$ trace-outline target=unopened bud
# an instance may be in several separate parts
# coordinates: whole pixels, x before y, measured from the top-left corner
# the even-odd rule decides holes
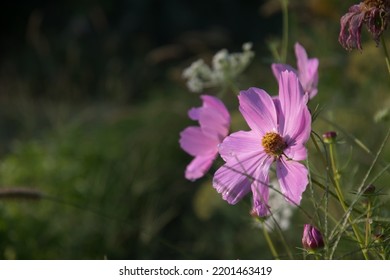
[[[322,135],[323,137],[324,142],[328,144],[333,143],[334,143],[337,136],[337,133],[334,131],[329,131],[327,132],[326,132]]]
[[[322,235],[320,231],[315,227],[309,224],[305,224],[304,227],[302,240],[302,244],[305,249],[312,251],[323,247],[324,243]]]

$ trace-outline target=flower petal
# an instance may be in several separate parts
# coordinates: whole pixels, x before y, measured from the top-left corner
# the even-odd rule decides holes
[[[231,204],[235,204],[245,196],[251,189],[251,184],[258,181],[258,184],[268,183],[263,181],[266,178],[261,177],[262,172],[254,172],[258,169],[261,170],[261,168],[266,169],[268,165],[266,161],[268,156],[264,153],[257,155],[253,155],[238,161],[234,159],[231,160],[217,170],[213,179],[213,186],[217,191],[217,192],[222,194],[222,198]],[[263,173],[269,173],[267,168],[267,172]]]
[[[261,139],[259,135],[255,131],[251,130],[252,131],[241,131],[233,133],[224,139],[224,140],[219,146],[219,152],[222,158],[227,161],[233,157],[237,162],[242,155],[246,156],[248,154],[259,153],[263,151],[263,148],[261,144]]]
[[[253,196],[253,202],[252,213],[256,213],[256,216],[263,217],[269,214],[269,207],[268,203],[269,197],[269,170],[272,163],[274,161],[272,157],[265,157],[261,166],[258,167],[253,176],[255,179],[252,184],[251,188]]]
[[[281,73],[279,84],[279,97],[280,111],[278,115],[279,121],[279,131],[288,143],[292,143],[298,140],[300,141],[307,141],[311,128],[311,116],[307,106],[307,95],[304,95],[301,85],[296,75],[291,72],[285,71]]]
[[[218,149],[217,144],[218,146],[219,142],[206,136],[203,132],[200,127],[191,126],[183,130],[180,134],[180,138],[179,142],[182,149],[192,156],[202,155],[206,155],[210,154],[217,153]]]
[[[340,43],[345,49],[350,50],[356,48],[360,50],[362,49],[361,42],[361,31],[365,16],[364,12],[361,8],[361,4],[354,5],[350,7],[348,13],[347,13],[341,17],[340,22],[341,28],[338,39]]]
[[[309,95],[309,99],[313,97],[317,94],[318,76],[318,68],[319,62],[317,58],[308,59],[306,51],[299,43],[295,43],[295,52],[297,60],[297,64],[299,79],[305,92]]]
[[[302,194],[305,190],[308,183],[308,171],[306,167],[302,164],[298,162],[290,160],[287,161],[283,159],[277,161],[276,169],[276,173],[280,186],[281,190],[287,201],[293,204],[299,205],[302,197]]]
[[[209,154],[211,155],[200,156],[196,156],[190,163],[187,167],[185,173],[185,178],[189,180],[195,180],[200,178],[203,177],[210,168],[215,158],[216,158],[217,154]]]
[[[206,95],[202,95],[201,97],[203,101],[202,107],[190,109],[188,113],[189,117],[194,120],[199,120],[200,126],[204,133],[206,135],[210,138],[213,138],[221,142],[228,133],[229,128],[230,124],[230,116],[228,111],[222,101],[217,98],[213,96]]]
[[[265,133],[273,131],[277,132],[277,116],[275,107],[274,103],[272,99],[264,90],[256,88],[250,88],[246,91],[241,91],[239,96],[238,96],[240,104],[239,109],[248,124],[250,128],[258,133],[262,137]]]
[[[279,80],[280,76],[282,72],[287,70],[288,71],[294,72],[294,73],[298,74],[296,69],[295,69],[291,66],[287,64],[281,64],[273,63],[271,66],[273,73],[276,79]]]
[[[305,160],[307,157],[307,150],[305,146],[301,144],[296,144],[288,146],[284,151],[284,154],[290,159],[297,161]]]

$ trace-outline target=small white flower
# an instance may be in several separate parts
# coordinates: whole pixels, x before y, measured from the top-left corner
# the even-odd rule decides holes
[[[222,49],[215,54],[212,60],[212,69],[201,59],[194,62],[187,68],[183,72],[183,77],[187,79],[187,86],[191,92],[201,92],[206,88],[221,86],[234,79],[245,70],[254,57],[254,52],[251,51],[252,45],[251,43],[245,43],[243,46],[243,52],[229,54],[226,49]]]

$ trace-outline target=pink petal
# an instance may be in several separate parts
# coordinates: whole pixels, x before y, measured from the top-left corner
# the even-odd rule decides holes
[[[274,160],[270,157],[266,157],[264,160],[262,165],[258,167],[253,177],[257,180],[254,180],[251,186],[253,197],[253,206],[252,210],[258,217],[263,217],[269,214],[269,208],[268,204],[269,194],[269,170],[271,165]]]
[[[296,75],[291,72],[286,71],[281,73],[279,84],[279,91],[280,113],[278,114],[279,122],[279,130],[289,145],[297,141],[307,141],[311,128],[311,116],[306,104],[307,104],[307,95],[304,94],[301,86]]]
[[[228,111],[224,104],[221,100],[216,97],[208,95],[202,95],[201,97],[204,102],[204,107],[207,108],[212,108],[212,109],[217,111],[220,116],[221,114],[221,119],[223,120],[230,119],[230,116]]]
[[[297,59],[297,63],[299,79],[301,83],[303,88],[310,98],[314,97],[317,93],[318,77],[318,68],[319,62],[317,58],[308,59],[306,51],[299,43],[295,43],[295,52]]]
[[[192,108],[188,111],[188,115],[191,120],[198,121],[200,116],[200,113],[202,109],[202,107],[198,107],[196,108]]]
[[[287,201],[293,204],[299,205],[302,197],[302,194],[305,190],[308,183],[308,171],[306,167],[300,163],[295,161],[287,160],[283,159],[277,161],[276,168],[276,173],[281,190]]]
[[[206,155],[214,153],[217,153],[218,149],[217,145],[220,143],[208,137],[204,134],[200,127],[191,126],[183,130],[180,134],[180,138],[179,142],[182,149],[192,156],[202,155]]]
[[[202,129],[204,134],[209,137],[221,142],[228,133],[229,128],[230,124],[230,116],[228,111],[222,101],[217,98],[213,96],[206,95],[202,95],[201,97],[203,101],[203,106],[199,108],[192,108],[188,113],[189,117],[194,120],[199,120],[200,126]]]
[[[263,154],[248,157],[241,160],[240,162],[233,159],[218,169],[214,175],[213,182],[213,186],[217,191],[217,192],[222,194],[222,198],[231,204],[235,204],[245,196],[251,189],[251,184],[255,182],[260,182],[257,184],[266,184],[264,176],[257,176],[268,172],[269,165],[266,161],[268,157],[264,152]],[[255,174],[256,169],[260,168],[264,169],[264,173],[258,172]],[[259,177],[254,177],[254,175]]]
[[[301,116],[296,118],[297,120],[296,125],[295,123],[295,128],[289,137],[286,138],[287,144],[288,146],[292,148],[304,145],[308,140],[310,136],[311,132],[311,115],[307,107],[303,107],[301,112]]]
[[[248,124],[250,128],[258,133],[262,137],[265,133],[273,131],[277,132],[277,116],[275,107],[274,103],[272,99],[264,90],[255,88],[251,88],[246,91],[241,91],[239,97],[238,95],[240,105],[239,109]]]
[[[290,159],[297,161],[305,160],[307,157],[307,150],[305,146],[301,144],[294,144],[289,146],[284,150],[284,154]]]
[[[254,131],[240,131],[232,134],[225,138],[223,142],[219,146],[219,152],[222,158],[226,161],[233,159],[239,160],[240,157],[243,156],[247,157],[247,154],[259,153],[263,151],[263,148],[261,144],[261,139],[259,135]]]
[[[287,64],[281,64],[273,63],[271,66],[273,73],[276,79],[279,80],[280,76],[280,74],[284,71],[290,71],[296,73],[298,72],[294,69],[294,68]]]
[[[200,178],[203,177],[210,168],[213,162],[217,155],[218,154],[209,154],[211,155],[200,156],[196,156],[187,167],[185,173],[185,178],[189,180],[195,180]]]

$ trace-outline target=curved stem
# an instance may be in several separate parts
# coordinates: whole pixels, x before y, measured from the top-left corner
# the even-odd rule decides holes
[[[385,54],[385,59],[389,75],[390,75],[390,59],[386,44],[384,39],[382,35],[381,38],[381,43],[383,47]]]

